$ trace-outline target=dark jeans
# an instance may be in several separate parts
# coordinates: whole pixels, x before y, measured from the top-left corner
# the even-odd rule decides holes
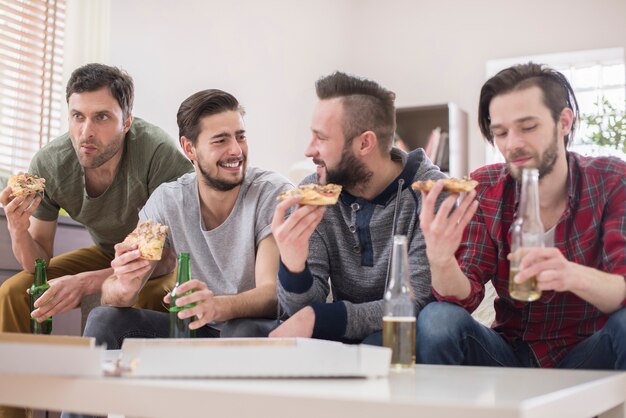
[[[538,367],[535,357],[527,344],[521,341],[513,346],[496,332],[474,320],[466,310],[457,305],[444,302],[432,302],[420,312],[417,322],[417,337],[416,355],[418,363],[518,367]],[[626,307],[612,314],[604,327],[574,347],[556,367],[560,368],[605,369],[626,370]]]
[[[85,329],[84,336],[95,337],[98,345],[106,343],[107,349],[120,349],[125,338],[169,338],[169,313],[133,308],[121,308],[102,306],[94,309],[89,315]],[[196,337],[202,338],[266,337],[276,325],[277,321],[269,319],[255,319],[243,318],[229,321],[225,323],[220,331],[207,325],[196,330]]]

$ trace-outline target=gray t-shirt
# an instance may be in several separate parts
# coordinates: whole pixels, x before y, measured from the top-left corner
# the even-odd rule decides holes
[[[172,182],[161,185],[152,195],[139,215],[141,220],[151,219],[170,227],[166,243],[175,253],[190,252],[191,276],[207,283],[211,291],[216,295],[228,295],[237,294],[255,288],[255,270],[256,252],[259,243],[271,233],[271,222],[277,202],[277,195],[293,187],[287,179],[276,173],[255,168],[248,168],[233,209],[227,219],[219,226],[209,231],[206,230],[201,219],[196,173],[189,173]]]
[[[84,173],[75,152],[68,133],[56,138],[36,153],[31,162],[29,171],[46,179],[46,188],[43,200],[32,216],[44,221],[55,221],[58,217],[60,208],[64,208],[72,218],[85,226],[95,243],[108,254],[114,255],[114,245],[122,241],[137,225],[139,211],[154,190],[162,183],[172,181],[180,176],[193,170],[191,163],[178,149],[175,143],[165,131],[139,118],[135,118],[125,138],[124,152],[112,183],[106,191],[96,198],[88,196],[85,187]]]

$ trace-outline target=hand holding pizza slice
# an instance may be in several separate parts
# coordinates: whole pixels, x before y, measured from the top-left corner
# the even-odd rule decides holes
[[[423,191],[427,193],[433,188],[437,181],[442,181],[444,185],[443,190],[444,191],[452,193],[456,193],[469,192],[475,189],[479,182],[468,177],[462,178],[450,178],[439,180],[434,180],[416,181],[411,186],[414,191]]]

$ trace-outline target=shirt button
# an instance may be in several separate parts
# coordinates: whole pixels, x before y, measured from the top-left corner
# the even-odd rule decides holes
[[[350,225],[349,227],[349,231],[352,233],[356,232],[356,227],[354,225]]]
[[[360,209],[360,205],[359,204],[355,202],[356,203],[352,203],[351,208],[353,212],[355,212],[359,210]]]
[[[353,251],[357,254],[359,254],[361,251],[359,246],[357,245],[356,244],[353,248]]]

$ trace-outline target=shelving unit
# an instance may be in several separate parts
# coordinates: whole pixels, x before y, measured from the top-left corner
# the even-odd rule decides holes
[[[440,167],[452,177],[462,177],[468,175],[468,114],[453,103],[439,105],[408,107],[396,109],[397,131],[410,150],[420,147],[426,148],[428,140],[434,128],[440,127],[442,131],[448,133],[449,143],[448,157],[449,167]]]

